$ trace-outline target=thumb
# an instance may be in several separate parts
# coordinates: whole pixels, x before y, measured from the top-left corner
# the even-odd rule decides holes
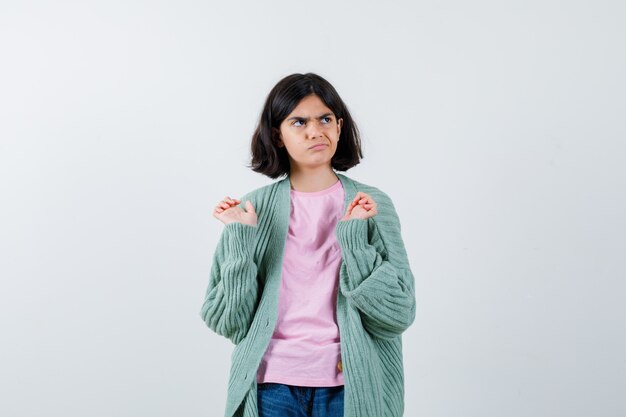
[[[246,200],[246,211],[249,212],[256,213],[254,208],[250,200]]]

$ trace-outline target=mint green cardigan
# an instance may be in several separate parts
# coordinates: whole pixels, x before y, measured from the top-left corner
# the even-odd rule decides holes
[[[344,377],[344,417],[401,417],[404,409],[404,378],[401,335],[414,321],[416,313],[414,279],[401,235],[400,223],[391,199],[377,188],[353,180],[343,174],[337,173],[345,192],[345,201],[342,215],[358,190],[369,194],[377,204],[377,214],[369,219],[354,219],[338,221],[335,230],[342,253],[336,309]],[[290,180],[286,178],[256,189],[241,198],[241,208],[249,198],[257,213],[257,227],[236,222],[225,225],[214,254],[208,286],[200,314],[207,326],[215,332],[231,340],[235,345],[232,355],[225,416],[258,417],[256,376],[258,367],[273,334],[277,318],[283,254],[290,216]]]

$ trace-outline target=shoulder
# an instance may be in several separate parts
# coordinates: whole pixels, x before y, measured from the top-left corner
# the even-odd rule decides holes
[[[397,218],[396,210],[394,204],[390,195],[375,185],[369,184],[349,178],[357,192],[360,191],[370,195],[377,205],[378,215],[373,217],[376,218],[379,214],[383,214],[383,217],[390,215]]]
[[[367,219],[369,232],[372,239],[381,241],[385,252],[386,257],[399,265],[408,265],[408,259],[402,237],[401,225],[399,217],[394,204],[390,195],[376,186],[353,180],[351,180],[357,191],[361,191],[371,196],[377,206],[377,214]]]
[[[370,195],[376,204],[377,208],[377,214],[372,217],[368,218],[368,227],[372,235],[377,235],[385,241],[385,246],[397,241],[401,236],[401,226],[399,217],[396,208],[390,195],[378,186],[348,178],[355,193],[360,191]]]
[[[385,192],[376,186],[368,184],[363,183],[358,181],[354,181],[357,191],[361,191],[371,196],[377,204],[393,205],[391,197]]]
[[[251,190],[244,194],[240,199],[241,201],[240,206],[244,207],[246,200],[250,200],[252,204],[257,211],[269,203],[271,203],[272,198],[277,192],[280,183],[286,179],[280,179],[282,180],[277,180],[269,184],[264,185]]]

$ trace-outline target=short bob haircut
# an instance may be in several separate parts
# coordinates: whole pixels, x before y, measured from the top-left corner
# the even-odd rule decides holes
[[[362,156],[360,136],[358,129],[347,108],[335,89],[328,81],[316,74],[310,72],[305,74],[296,73],[286,76],[275,85],[268,95],[251,141],[251,148],[252,158],[249,167],[254,171],[275,179],[290,173],[290,163],[286,147],[278,148],[277,142],[281,124],[303,98],[312,95],[317,95],[334,114],[336,119],[343,119],[342,126],[336,151],[331,160],[331,167],[340,171],[346,171],[359,163]]]

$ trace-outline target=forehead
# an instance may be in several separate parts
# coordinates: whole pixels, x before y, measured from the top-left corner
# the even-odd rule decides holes
[[[315,117],[324,113],[332,113],[332,112],[317,95],[310,95],[303,98],[293,110],[289,116],[311,117]]]

